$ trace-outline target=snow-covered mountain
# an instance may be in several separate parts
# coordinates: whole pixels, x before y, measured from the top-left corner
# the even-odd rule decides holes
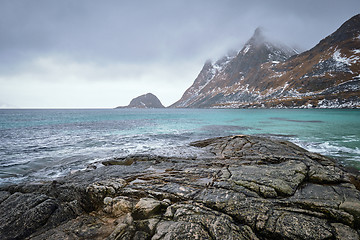
[[[180,100],[175,103],[170,107],[206,107],[221,108],[256,107],[360,107],[360,13],[347,21],[335,32],[321,41],[313,48],[299,55],[295,50],[283,45],[267,41],[260,29],[256,29],[255,33],[236,56],[226,56],[214,63],[206,62],[203,68],[191,87],[187,89]]]

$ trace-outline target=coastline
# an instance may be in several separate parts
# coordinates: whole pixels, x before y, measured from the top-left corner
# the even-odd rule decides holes
[[[64,238],[85,239],[193,239],[195,235],[200,239],[237,239],[271,239],[276,238],[299,239],[359,239],[360,219],[360,175],[341,166],[333,159],[309,152],[287,141],[244,135],[237,135],[203,140],[192,143],[191,146],[205,149],[210,155],[195,158],[165,157],[146,155],[134,155],[116,159],[103,163],[104,167],[78,172],[52,182],[27,183],[0,188],[0,239],[59,239]]]
[[[126,156],[132,154],[147,154],[163,156],[189,156],[198,155],[198,150],[185,148],[190,142],[208,138],[238,134],[276,137],[293,142],[308,150],[338,159],[345,165],[352,165],[360,169],[360,131],[359,119],[360,114],[359,110],[301,109],[198,109],[123,109],[115,110],[111,109],[91,110],[57,110],[18,110],[0,111],[0,132],[2,141],[0,143],[0,185],[33,181],[47,181],[85,168],[91,163],[107,159]]]

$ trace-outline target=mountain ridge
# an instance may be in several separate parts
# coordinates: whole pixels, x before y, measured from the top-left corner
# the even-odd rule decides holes
[[[318,107],[360,107],[360,68],[358,62],[360,62],[360,13],[344,23],[334,32],[322,40],[315,46],[309,50],[299,54],[295,50],[278,43],[271,43],[264,37],[260,28],[256,29],[253,35],[236,56],[226,56],[214,63],[206,62],[192,86],[187,89],[181,98],[169,107],[202,108],[235,108],[262,107],[266,108],[279,107],[307,108]]]
[[[278,44],[274,44],[268,41],[263,34],[261,28],[257,28],[254,32],[253,36],[248,40],[242,49],[238,52],[236,56],[225,56],[214,63],[207,61],[192,86],[187,90],[179,101],[170,106],[171,107],[203,107],[216,100],[216,94],[208,99],[204,99],[204,92],[218,88],[224,94],[229,93],[229,87],[238,87],[240,81],[245,78],[251,69],[257,67],[266,62],[271,61],[283,61],[293,55],[298,53],[288,47]],[[187,103],[192,101],[186,100],[184,104],[184,98],[192,98],[195,103],[191,103],[187,106]],[[193,93],[199,93],[199,95],[194,98]]]

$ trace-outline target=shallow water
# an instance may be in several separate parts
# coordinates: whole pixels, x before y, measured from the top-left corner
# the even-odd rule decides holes
[[[86,167],[91,163],[102,160],[125,156],[131,154],[153,154],[165,156],[174,156],[191,157],[203,153],[201,149],[192,148],[187,146],[189,142],[206,138],[236,134],[255,134],[276,137],[289,140],[311,151],[334,157],[346,164],[360,168],[360,110],[330,109],[144,109],[101,109],[99,110],[0,110],[0,184],[27,181],[52,179]]]

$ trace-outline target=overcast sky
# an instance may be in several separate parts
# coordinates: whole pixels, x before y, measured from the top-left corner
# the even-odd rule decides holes
[[[121,105],[127,105],[132,98],[149,92],[154,93],[166,107],[179,99],[183,93],[193,82],[207,59],[217,59],[232,49],[239,50],[259,25],[265,30],[265,34],[270,38],[304,50],[310,49],[322,39],[336,30],[341,24],[360,12],[360,0],[282,0],[250,0],[134,0],[128,1],[112,0],[0,0],[0,107],[41,108],[110,108]]]

